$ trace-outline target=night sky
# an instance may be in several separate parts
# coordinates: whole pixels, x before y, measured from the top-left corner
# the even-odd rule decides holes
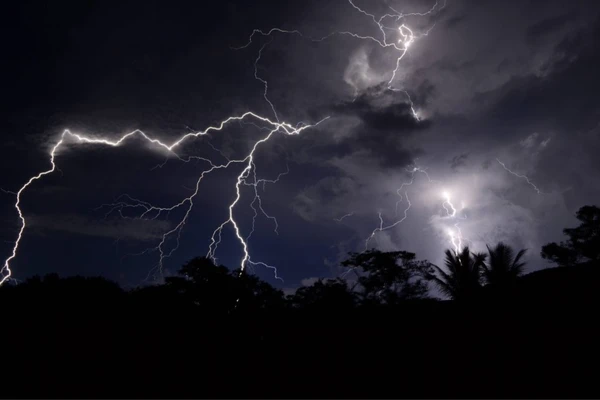
[[[475,1],[443,0],[428,14],[386,19],[388,41],[402,40],[397,28],[403,22],[416,36],[398,66],[392,90],[387,87],[400,52],[348,34],[335,34],[322,41],[310,40],[343,31],[382,40],[382,34],[373,19],[395,11],[425,14],[436,1],[390,1],[343,0],[295,1],[143,2],[21,2],[3,7],[3,38],[0,181],[0,253],[3,260],[10,256],[20,225],[13,195],[29,178],[50,167],[50,152],[64,130],[114,140],[136,129],[170,144],[185,133],[201,131],[227,118],[250,111],[275,121],[276,117],[264,96],[265,84],[279,119],[295,126],[327,120],[294,136],[277,133],[257,151],[254,165],[259,179],[273,180],[286,171],[277,184],[258,185],[263,209],[279,223],[259,213],[249,246],[252,259],[277,267],[282,283],[269,268],[258,265],[252,271],[281,289],[295,288],[319,277],[338,277],[346,252],[365,250],[365,241],[383,220],[385,227],[401,219],[410,199],[406,219],[389,230],[378,232],[368,245],[384,250],[409,250],[439,266],[458,222],[464,243],[475,251],[500,241],[528,250],[528,272],[546,266],[539,254],[542,244],[562,239],[562,228],[576,225],[574,212],[584,204],[598,204],[600,161],[600,7],[596,2],[566,1]],[[71,144],[57,152],[57,171],[33,183],[22,195],[21,207],[28,224],[11,267],[15,279],[54,272],[64,275],[101,275],[127,286],[140,284],[159,260],[158,252],[150,251],[183,216],[182,209],[158,218],[136,219],[133,210],[112,213],[102,204],[113,203],[123,194],[166,208],[189,196],[207,163],[196,159],[185,163],[137,137],[118,147]],[[179,248],[164,263],[164,275],[174,274],[191,257],[207,255],[212,232],[228,218],[228,205],[234,200],[236,179],[245,166],[237,165],[205,176],[181,234]],[[180,155],[210,158],[215,163],[245,155],[266,132],[250,118],[188,142],[180,148]],[[230,224],[224,230],[216,260],[235,269],[243,253]],[[245,186],[234,212],[244,238],[251,231],[253,188]],[[299,30],[304,36],[276,32],[269,36],[255,35],[251,44],[243,49],[254,29]],[[445,192],[458,210],[457,218],[446,218]],[[413,116],[407,93],[419,118]]]

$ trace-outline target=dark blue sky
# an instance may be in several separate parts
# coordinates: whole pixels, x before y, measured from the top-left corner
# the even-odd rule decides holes
[[[166,3],[162,2],[89,2],[74,4],[20,2],[4,6],[2,81],[0,187],[14,192],[32,176],[49,167],[49,150],[64,130],[114,139],[137,128],[168,143],[186,132],[201,130],[222,120],[249,111],[273,118],[272,110],[263,97],[263,83],[255,79],[254,63],[262,44],[266,44],[256,71],[269,83],[269,96],[281,119],[293,124],[331,117],[326,123],[293,137],[278,135],[258,152],[255,165],[261,178],[272,179],[289,166],[289,173],[276,185],[268,185],[262,197],[265,210],[279,220],[278,236],[273,231],[273,221],[260,217],[249,245],[253,259],[276,266],[285,283],[274,280],[271,270],[256,266],[257,275],[284,288],[299,286],[303,279],[339,275],[338,263],[347,251],[362,250],[366,238],[379,226],[379,212],[386,226],[398,221],[407,205],[405,198],[396,216],[397,189],[410,180],[413,166],[424,167],[435,184],[418,172],[413,185],[401,189],[412,201],[407,219],[390,230],[378,233],[370,246],[415,251],[418,257],[439,263],[455,223],[460,222],[465,241],[475,249],[499,240],[530,249],[529,269],[540,268],[539,249],[545,242],[560,239],[562,228],[573,223],[575,210],[600,198],[597,184],[600,110],[598,68],[599,7],[594,3],[549,1],[542,10],[536,2],[451,1],[431,15],[403,19],[418,37],[399,65],[395,86],[408,92],[422,120],[414,120],[405,93],[385,90],[399,52],[356,37],[340,34],[318,44],[295,34],[259,37],[246,49],[232,50],[246,43],[253,29],[300,29],[306,36],[321,37],[336,31],[351,31],[361,36],[382,35],[372,20],[343,0],[328,2],[291,1]],[[29,224],[12,265],[16,279],[43,273],[102,275],[126,285],[137,284],[157,262],[157,253],[127,256],[157,245],[161,235],[182,215],[151,221],[124,220],[115,213],[104,219],[106,209],[94,210],[124,193],[161,206],[173,205],[189,194],[204,166],[170,159],[163,168],[152,169],[165,160],[164,154],[135,138],[120,147],[76,146],[62,151],[56,159],[60,170],[36,183],[23,194],[22,207]],[[190,217],[181,234],[179,250],[165,262],[165,273],[174,273],[184,261],[207,252],[213,230],[226,218],[239,168],[212,174],[203,182]],[[211,145],[234,157],[244,153],[265,132],[237,122],[221,133],[190,141],[181,154],[218,158]],[[0,193],[0,254],[9,256],[19,225],[12,194]],[[389,12],[388,4],[406,13],[427,11],[435,2],[354,2],[377,17]],[[242,254],[231,228],[227,228],[217,257],[221,263],[235,268]],[[247,187],[235,215],[246,235],[250,231],[252,193]],[[448,191],[466,219],[449,221],[444,215],[442,191]],[[527,175],[545,193],[539,194],[519,175]],[[340,223],[333,220],[349,212],[354,214]],[[502,160],[517,176],[503,169],[496,160]]]

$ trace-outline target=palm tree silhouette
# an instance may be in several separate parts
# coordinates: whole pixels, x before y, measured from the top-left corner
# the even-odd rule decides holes
[[[482,265],[483,276],[487,284],[491,285],[499,289],[505,290],[512,287],[522,273],[526,263],[521,261],[527,250],[525,249],[520,250],[516,255],[511,247],[501,242],[493,248],[487,247],[489,256],[488,261]]]
[[[433,265],[434,270],[438,274],[432,274],[428,277],[438,286],[442,293],[454,300],[463,301],[473,298],[481,288],[481,270],[487,255],[483,253],[471,253],[468,247],[464,247],[462,251],[458,253],[449,249],[445,250],[445,263],[447,272],[437,266]]]

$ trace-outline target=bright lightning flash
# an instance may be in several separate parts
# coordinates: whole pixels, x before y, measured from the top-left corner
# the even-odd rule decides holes
[[[21,224],[11,255],[5,261],[0,273],[0,285],[11,277],[11,262],[15,258],[26,227],[26,221],[21,206],[21,198],[27,188],[36,181],[58,169],[55,161],[60,149],[65,145],[67,140],[73,140],[78,143],[86,143],[116,147],[132,136],[140,136],[153,145],[186,162],[193,160],[207,162],[208,168],[199,176],[192,194],[174,205],[162,207],[137,199],[125,194],[111,204],[104,204],[110,208],[107,215],[116,210],[122,215],[123,209],[136,209],[141,211],[137,217],[154,219],[178,209],[184,209],[184,216],[173,229],[165,233],[157,246],[146,251],[158,251],[160,255],[156,268],[162,273],[163,261],[170,256],[179,247],[179,238],[191,212],[203,178],[215,170],[226,169],[233,164],[245,166],[235,182],[236,197],[228,207],[228,218],[216,228],[212,235],[207,256],[215,260],[223,229],[230,224],[244,252],[240,265],[242,272],[247,265],[253,266],[260,265],[274,270],[275,277],[279,279],[276,268],[265,263],[252,260],[249,249],[248,242],[254,231],[254,224],[259,212],[274,223],[276,234],[278,226],[277,221],[264,210],[258,191],[259,184],[276,183],[284,173],[273,180],[259,179],[256,173],[255,154],[260,145],[266,143],[277,133],[288,135],[297,135],[306,129],[314,127],[325,121],[329,116],[314,124],[298,123],[295,127],[288,123],[280,121],[275,106],[268,97],[268,81],[258,75],[258,64],[267,43],[261,46],[254,63],[254,78],[263,85],[263,96],[273,112],[275,121],[251,112],[238,116],[229,117],[217,126],[208,128],[204,131],[186,134],[170,145],[151,137],[138,130],[128,133],[115,141],[107,139],[84,136],[65,130],[50,153],[51,168],[32,177],[16,193],[16,201],[15,205]],[[389,8],[393,12],[377,17],[357,6],[353,0],[347,0],[353,8],[371,19],[381,33],[381,37],[367,36],[348,31],[333,32],[321,38],[310,39],[319,43],[335,35],[347,35],[362,40],[370,41],[384,48],[391,48],[398,52],[394,68],[387,83],[388,90],[402,92],[406,95],[414,119],[421,120],[407,90],[393,86],[401,62],[416,40],[427,35],[434,28],[435,23],[422,33],[417,34],[403,22],[406,17],[431,16],[434,12],[438,12],[446,6],[446,0],[440,5],[437,0],[429,10],[423,12],[405,13]],[[205,135],[211,131],[220,131],[230,122],[237,121],[244,123],[247,118],[255,121],[247,123],[266,131],[266,135],[256,142],[248,154],[241,159],[229,159],[216,149],[228,162],[222,163],[215,163],[209,159],[195,156],[181,157],[175,151],[186,139]],[[250,233],[244,237],[234,215],[234,210],[242,197],[241,190],[242,186],[249,186],[253,188],[254,197],[250,205],[254,213]],[[411,180],[401,185],[397,192],[399,199],[396,205],[396,216],[398,216],[399,203],[406,199],[407,205],[403,213],[403,217],[389,224],[385,224],[381,212],[378,213],[380,224],[366,240],[366,246],[377,232],[390,229],[404,221],[411,206],[407,191],[402,195],[404,187],[412,184],[416,173],[423,173],[429,181],[433,182],[425,170],[419,167],[415,167],[407,171],[411,174]],[[256,29],[252,33],[247,44],[236,49],[242,49],[250,46],[256,33],[269,38],[274,33],[296,34],[305,37],[300,31],[274,28],[266,32]],[[456,211],[450,200],[449,196],[445,196],[444,206],[450,217],[455,217]],[[170,250],[166,250],[166,241],[172,237],[176,238],[176,246]],[[460,247],[461,234],[457,226],[458,241],[455,247]],[[340,221],[354,213],[350,213],[338,219]],[[446,204],[454,211],[451,216]],[[389,21],[393,21],[394,26],[389,26]]]
[[[404,210],[402,218],[396,220],[386,225],[381,212],[378,212],[379,226],[373,230],[371,234],[365,241],[365,250],[368,249],[369,243],[375,236],[379,232],[385,231],[394,227],[405,221],[408,216],[407,214],[412,205],[408,197],[408,192],[404,190],[404,197],[401,192],[405,187],[414,184],[416,172],[425,175],[428,183],[440,183],[440,181],[431,179],[426,170],[418,166],[405,169],[410,175],[410,180],[401,184],[401,186],[397,189],[397,193],[400,198],[396,204],[396,215],[398,215],[398,209],[399,205],[405,197],[408,206]],[[459,216],[458,213],[464,210],[465,206],[463,201],[460,210],[456,208],[451,199],[451,194],[446,190],[442,190],[441,195],[443,200],[441,205],[446,214],[443,219],[460,219],[465,220],[466,216]],[[457,253],[463,246],[463,241],[465,240],[458,222],[454,223],[454,229],[448,228],[446,232],[450,239],[450,243]]]
[[[111,205],[113,210],[128,208],[142,209],[139,218],[144,218],[150,214],[154,213],[153,220],[163,213],[168,213],[180,208],[185,210],[184,216],[173,229],[164,234],[161,241],[154,250],[158,250],[160,257],[157,267],[161,273],[163,262],[177,249],[182,228],[187,221],[194,204],[194,200],[199,193],[200,184],[206,175],[218,169],[225,169],[234,164],[241,164],[246,166],[238,176],[236,183],[236,198],[229,206],[229,217],[213,233],[208,252],[208,256],[214,259],[221,239],[222,230],[228,225],[232,225],[236,236],[242,247],[243,257],[240,263],[241,272],[248,265],[260,265],[275,270],[275,278],[279,279],[276,268],[265,263],[252,261],[248,246],[248,239],[254,228],[254,219],[251,233],[245,238],[242,234],[233,212],[241,197],[241,185],[253,186],[255,196],[251,206],[256,213],[254,205],[257,201],[260,209],[269,219],[274,219],[263,211],[261,200],[257,190],[258,185],[268,182],[276,182],[279,178],[270,181],[262,179],[256,177],[255,154],[260,145],[268,141],[277,132],[287,135],[298,135],[304,130],[318,125],[330,117],[327,117],[313,125],[304,124],[300,127],[296,127],[284,122],[276,122],[251,112],[247,112],[239,116],[232,116],[226,119],[216,126],[212,126],[203,131],[185,134],[172,144],[167,144],[157,139],[150,137],[139,129],[124,135],[117,140],[91,137],[73,133],[68,130],[64,131],[50,153],[50,168],[30,178],[16,193],[16,201],[15,205],[21,224],[19,231],[10,256],[5,261],[1,271],[0,285],[12,277],[11,261],[16,258],[18,251],[26,226],[26,220],[21,207],[21,199],[27,188],[35,182],[57,170],[56,157],[60,149],[66,145],[68,140],[74,140],[75,142],[117,147],[133,136],[139,136],[158,148],[162,149],[184,161],[190,161],[182,158],[174,151],[188,139],[205,135],[212,131],[222,131],[227,124],[234,121],[242,121],[246,119],[253,119],[268,126],[268,134],[256,142],[247,156],[240,159],[229,160],[222,164],[216,164],[205,158],[200,159],[209,163],[210,168],[202,172],[198,179],[193,193],[176,204],[168,207],[161,207],[124,195],[125,199]],[[164,244],[171,235],[176,236],[177,246],[167,252]]]
[[[459,226],[458,222],[454,224],[455,230],[449,229],[447,231],[448,236],[450,237],[450,241],[456,253],[458,253],[463,247],[463,239],[462,232]],[[446,190],[441,194],[444,199],[442,206],[446,212],[446,218],[454,219],[458,218],[462,219],[466,219],[466,217],[457,217],[457,213],[458,211],[451,201],[450,195]],[[462,208],[464,209],[464,204]]]

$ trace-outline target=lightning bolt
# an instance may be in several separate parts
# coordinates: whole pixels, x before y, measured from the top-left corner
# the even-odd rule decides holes
[[[256,35],[271,38],[261,46],[254,64],[254,78],[264,86],[263,97],[270,106],[274,116],[278,118],[276,110],[268,95],[268,84],[266,80],[258,75],[258,63],[266,46],[272,42],[273,35],[277,33],[296,35],[314,42],[322,42],[336,35],[347,35],[362,40],[370,41],[383,48],[391,48],[399,53],[387,84],[387,89],[393,91],[401,91],[406,95],[413,117],[420,122],[420,118],[410,95],[407,90],[393,86],[398,71],[402,61],[411,45],[418,39],[429,34],[431,30],[435,27],[435,23],[424,32],[416,35],[413,30],[404,23],[400,23],[404,18],[412,16],[428,16],[446,7],[446,0],[441,5],[437,0],[430,9],[424,12],[403,13],[390,7],[391,13],[384,14],[379,18],[356,5],[353,0],[348,0],[349,4],[358,12],[367,16],[373,21],[381,33],[381,37],[362,35],[349,31],[340,31],[332,32],[325,36],[318,38],[307,36],[298,30],[288,30],[275,27],[267,31],[255,28],[250,35],[245,45],[231,48],[235,50],[241,50],[249,47],[253,42]],[[380,224],[364,242],[367,249],[370,240],[379,232],[395,227],[406,219],[411,205],[407,191],[403,194],[408,204],[403,217],[385,226],[381,210],[378,214]],[[411,175],[411,180],[401,185],[397,192],[399,199],[396,205],[396,217],[399,212],[398,207],[403,200],[402,191],[405,186],[413,184],[416,172],[422,173],[426,176],[429,182],[433,182],[425,170],[415,165],[412,170],[407,170]],[[335,221],[340,222],[350,216],[354,215],[354,211],[339,218],[334,218]],[[394,28],[386,25],[386,20],[393,20],[395,24]],[[220,242],[220,229],[217,236],[213,243]],[[392,40],[391,36],[395,36]]]
[[[378,214],[379,219],[380,223],[378,227],[374,229],[370,236],[366,239],[365,244],[365,251],[368,250],[368,246],[371,239],[379,232],[390,229],[398,225],[404,221],[408,216],[408,211],[411,207],[411,203],[409,198],[407,192],[405,192],[405,197],[407,202],[407,206],[405,210],[404,209],[404,214],[402,218],[388,225],[384,226],[384,222],[381,210]]]
[[[456,254],[458,254],[462,248],[462,241],[463,239],[461,230],[458,225],[458,222],[455,226],[456,232],[449,230],[448,233],[450,237],[450,241],[452,244],[454,248]]]
[[[385,226],[381,210],[378,214],[379,224],[365,241],[365,250],[368,249],[369,241],[379,232],[390,229],[400,224],[407,218],[407,214],[412,205],[408,197],[408,193],[405,189],[404,193],[408,206],[404,209],[403,217]],[[398,210],[399,204],[403,201],[402,190],[406,187],[412,185],[415,181],[415,176],[418,172],[426,176],[428,183],[441,183],[440,181],[431,179],[427,171],[421,167],[416,165],[405,169],[410,175],[410,180],[403,182],[396,192],[400,198],[396,204],[396,215],[398,215]],[[466,215],[462,217],[458,215],[459,211],[453,203],[448,192],[444,191],[442,194],[443,201],[441,205],[447,214],[443,218],[452,219],[466,219]],[[452,247],[458,252],[463,246],[463,241],[466,240],[463,236],[458,221],[454,225],[455,230],[449,229],[447,231]],[[461,212],[464,208],[464,203],[460,210]]]
[[[260,266],[274,270],[276,279],[282,279],[278,276],[276,268],[261,261],[252,261],[248,243],[254,232],[255,222],[259,212],[274,223],[275,233],[278,228],[277,220],[264,210],[258,188],[262,183],[264,191],[265,183],[276,183],[286,172],[271,180],[259,179],[256,172],[255,155],[258,148],[269,140],[277,133],[288,135],[297,135],[306,129],[316,127],[330,117],[326,117],[312,125],[301,121],[295,126],[285,122],[281,122],[275,106],[268,96],[268,82],[258,74],[258,67],[263,51],[270,41],[261,46],[254,63],[254,78],[263,85],[263,97],[269,105],[274,116],[275,121],[251,112],[229,117],[216,126],[211,126],[203,131],[187,133],[171,144],[165,143],[158,139],[150,137],[140,130],[133,131],[113,140],[82,135],[65,130],[50,152],[50,168],[32,177],[15,193],[16,199],[14,206],[18,214],[21,225],[10,256],[6,259],[0,273],[0,286],[12,276],[11,263],[16,257],[26,226],[26,220],[21,207],[21,198],[27,188],[37,181],[59,169],[56,163],[56,156],[69,140],[81,144],[91,144],[118,147],[133,136],[139,136],[149,143],[182,161],[189,162],[193,160],[206,163],[208,168],[201,173],[191,194],[172,206],[158,206],[135,198],[126,194],[116,199],[114,203],[102,205],[110,208],[105,217],[116,211],[124,218],[123,210],[128,209],[138,210],[137,219],[155,219],[163,215],[168,217],[171,212],[180,209],[184,210],[184,215],[177,223],[174,228],[164,233],[158,245],[141,253],[158,251],[160,256],[156,268],[161,275],[164,260],[172,255],[179,248],[179,240],[183,228],[187,222],[204,177],[216,170],[226,169],[233,165],[243,165],[242,171],[237,177],[235,186],[236,194],[235,199],[228,205],[228,218],[215,229],[211,237],[207,255],[216,262],[216,253],[222,237],[223,229],[231,225],[242,248],[243,256],[240,262],[240,269],[243,273],[246,266]],[[435,25],[431,25],[425,32],[418,34],[401,21],[410,16],[428,16],[446,7],[446,0],[441,7],[438,1],[426,12],[405,13],[399,12],[390,7],[391,12],[378,18],[357,6],[352,0],[347,1],[357,11],[371,18],[381,33],[381,38],[345,31],[333,32],[321,38],[308,38],[313,41],[321,42],[337,35],[348,35],[357,39],[373,42],[383,48],[391,48],[399,53],[387,84],[388,90],[405,92],[413,116],[417,120],[421,119],[407,90],[393,86],[402,61],[409,49],[417,39],[428,35]],[[186,140],[205,135],[212,131],[222,131],[226,125],[232,122],[246,123],[246,119],[255,120],[251,124],[267,132],[263,138],[255,142],[249,153],[244,158],[230,159],[211,145],[227,162],[215,163],[207,158],[196,156],[181,157],[175,150]],[[250,205],[254,213],[250,232],[244,237],[234,215],[234,210],[242,197],[241,188],[248,186],[252,186],[254,197]],[[247,44],[236,49],[243,49],[250,46],[256,34],[268,37],[275,33],[296,34],[306,38],[300,31],[274,28],[266,32],[256,29],[252,33]],[[404,196],[408,205],[404,212],[404,217],[388,225],[384,224],[381,212],[379,214],[380,224],[366,241],[366,245],[377,232],[392,228],[405,220],[411,203],[405,190]],[[171,237],[175,238],[175,245],[171,250],[166,250],[166,243]],[[404,184],[397,191],[401,203]],[[428,176],[424,170],[416,168],[411,173],[422,172]],[[394,21],[395,26],[388,26],[386,21]],[[155,167],[162,168],[169,158],[165,162]],[[266,125],[260,127],[256,122]],[[398,202],[395,213],[398,214]]]
[[[506,171],[515,176],[522,179],[525,179],[528,184],[539,194],[545,194],[532,182],[531,181],[527,176],[516,173],[511,170],[502,162],[497,158],[496,159],[496,160]]]
[[[417,173],[423,174],[427,179],[428,183],[440,183],[439,181],[431,179],[427,171],[423,168],[417,165],[413,165],[405,168],[405,171],[410,174],[410,180],[402,183],[396,191],[399,198],[395,206],[395,215],[398,216],[398,207],[405,197],[408,205],[404,212],[402,218],[397,220],[394,222],[384,226],[384,220],[383,222],[382,211],[378,212],[378,216],[380,223],[378,227],[374,229],[369,237],[365,240],[365,249],[367,249],[370,241],[377,233],[394,227],[406,220],[408,211],[412,205],[408,197],[408,193],[405,189],[403,198],[402,191],[405,187],[413,184]]]
[[[250,256],[247,240],[242,236],[240,228],[233,214],[234,209],[241,198],[240,186],[247,185],[253,186],[255,190],[260,183],[265,184],[267,180],[257,178],[255,171],[256,167],[254,163],[255,154],[260,145],[268,141],[274,134],[279,132],[285,135],[298,135],[304,130],[315,127],[328,119],[326,117],[314,124],[303,124],[299,127],[295,127],[288,123],[274,121],[251,112],[247,112],[239,116],[231,116],[216,125],[199,132],[187,133],[171,144],[167,144],[158,139],[150,137],[140,130],[133,131],[122,136],[117,140],[92,137],[73,133],[68,130],[64,131],[50,153],[50,168],[30,178],[16,193],[16,201],[14,206],[18,214],[21,224],[19,231],[10,256],[6,259],[0,272],[1,276],[0,285],[7,281],[12,276],[11,263],[16,257],[26,226],[26,220],[21,207],[21,199],[26,190],[35,182],[57,170],[56,158],[60,149],[64,147],[69,139],[81,144],[91,144],[115,147],[119,147],[126,141],[134,136],[138,136],[158,148],[166,151],[185,161],[174,151],[187,140],[206,135],[212,131],[222,131],[228,123],[251,118],[270,127],[268,134],[254,144],[248,155],[243,158],[230,160],[221,164],[215,164],[210,160],[201,158],[210,164],[210,168],[202,172],[197,180],[194,192],[173,206],[164,207],[156,206],[132,197],[126,194],[121,197],[118,202],[109,205],[111,209],[106,216],[116,209],[121,213],[124,208],[141,208],[143,212],[136,218],[145,218],[154,213],[151,219],[156,219],[159,215],[181,208],[185,209],[184,215],[174,228],[163,234],[162,239],[156,248],[145,251],[157,250],[160,254],[158,269],[162,273],[163,262],[178,248],[181,231],[187,221],[194,204],[194,200],[199,193],[200,184],[205,176],[216,170],[225,169],[234,164],[246,165],[237,178],[236,185],[236,197],[229,207],[229,217],[214,231],[209,248],[208,256],[214,259],[220,240],[222,230],[228,225],[232,226],[243,250],[243,257],[240,263],[242,273],[247,265],[260,265],[274,270],[276,279],[282,279],[277,275],[276,268],[263,262],[253,261]],[[177,244],[174,248],[167,252],[164,244],[171,235],[175,235]],[[259,209],[264,212],[258,191],[254,191],[259,203]],[[276,182],[281,176],[269,182]],[[252,171],[252,180],[248,179]]]
[[[415,179],[415,176],[417,172],[422,174],[426,176],[428,183],[438,183],[440,181],[432,180],[427,172],[424,168],[418,166],[414,166],[411,168],[406,166],[405,170],[410,173],[410,177],[411,177],[410,181],[402,183],[400,187],[396,190],[399,197],[399,199],[396,204],[396,217],[398,214],[398,207],[402,200],[402,196],[401,192],[405,186],[409,186],[413,184]]]
[[[354,210],[353,212],[348,213],[344,215],[339,218],[334,218],[334,221],[341,222],[346,218],[353,216],[355,214]]]
[[[255,79],[262,83],[264,87],[263,96],[265,100],[270,106],[276,120],[279,122],[279,118],[276,110],[274,105],[268,97],[268,83],[264,78],[259,77],[258,72],[258,64],[262,56],[262,53],[265,47],[272,42],[273,38],[270,41],[262,45],[259,51],[256,59],[254,63],[254,75]]]
[[[448,235],[450,238],[450,242],[454,248],[455,252],[458,254],[463,247],[462,243],[464,239],[458,222],[454,224],[455,231],[448,229]],[[443,192],[442,195],[444,199],[442,206],[446,212],[446,218],[466,219],[466,216],[462,217],[457,216],[458,211],[452,202],[450,196],[448,192]],[[463,206],[460,210],[464,209],[464,204]]]
[[[424,17],[440,11],[446,7],[446,0],[440,5],[437,0],[429,10],[424,12],[402,13],[390,7],[391,13],[386,13],[378,18],[355,4],[353,0],[347,1],[355,10],[371,19],[381,33],[381,38],[368,35],[363,35],[350,31],[336,31],[319,38],[312,37],[305,35],[300,30],[290,30],[275,28],[265,31],[255,28],[250,35],[247,43],[238,47],[231,47],[235,50],[245,49],[251,45],[255,36],[271,37],[276,33],[298,35],[313,42],[322,42],[336,35],[346,35],[358,39],[372,42],[383,48],[391,48],[399,53],[387,84],[388,90],[404,93],[410,106],[412,114],[417,121],[421,120],[410,95],[406,89],[396,88],[393,84],[402,61],[410,47],[414,44],[416,40],[428,35],[435,26],[435,21],[427,30],[419,34],[414,33],[412,29],[404,23],[398,24],[407,17],[416,16]],[[267,42],[261,47],[255,63],[255,79],[261,82],[264,87],[264,97],[271,107],[273,113],[277,116],[274,106],[267,96],[268,86],[266,80],[257,76],[257,64],[265,47],[272,42]],[[386,25],[386,20],[393,20],[396,25],[392,27]],[[391,36],[396,36],[392,40]]]
[[[445,192],[443,193],[444,201],[442,204],[443,207],[447,213],[448,218],[449,217],[453,217],[456,215],[457,211],[450,199],[449,193]],[[450,207],[450,211],[446,206],[446,203]]]

